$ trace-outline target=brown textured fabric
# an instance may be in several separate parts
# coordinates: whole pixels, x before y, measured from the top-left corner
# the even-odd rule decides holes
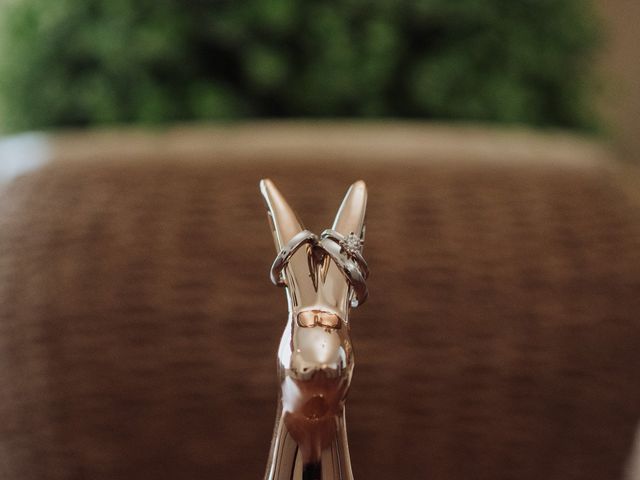
[[[227,164],[159,159],[155,162],[56,163],[16,180],[0,192],[0,478],[20,480],[141,479],[257,479],[263,475],[275,414],[275,349],[287,314],[283,292],[269,285],[267,273],[274,252],[256,182],[264,175],[274,179],[312,230],[327,227],[350,180],[365,178],[370,190],[366,254],[372,271],[369,302],[352,315],[357,367],[346,411],[354,473],[357,479],[620,479],[640,412],[640,217],[608,173],[594,169],[468,165],[375,165],[370,168],[325,162],[320,170],[303,163]]]

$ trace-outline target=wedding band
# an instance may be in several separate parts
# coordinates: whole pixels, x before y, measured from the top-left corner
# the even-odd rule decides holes
[[[351,298],[351,306],[355,308],[365,302],[368,296],[366,281],[369,275],[368,266],[361,253],[362,240],[352,234],[346,238],[337,231],[328,229],[323,232],[320,238],[309,230],[304,230],[295,235],[280,251],[276,257],[271,267],[270,274],[271,281],[277,286],[282,287],[286,286],[283,276],[283,272],[293,255],[303,246],[309,244],[330,257],[343,274],[351,287],[353,292],[353,298]]]
[[[303,230],[295,235],[280,251],[273,262],[270,272],[271,282],[280,287],[286,286],[282,273],[287,264],[291,258],[303,245],[309,244],[318,245],[318,236],[308,230]]]

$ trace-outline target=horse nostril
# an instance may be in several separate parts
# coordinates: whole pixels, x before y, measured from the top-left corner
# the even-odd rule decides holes
[[[317,419],[322,417],[327,414],[329,410],[329,406],[326,400],[323,395],[315,395],[302,406],[301,412],[306,418],[311,419]]]

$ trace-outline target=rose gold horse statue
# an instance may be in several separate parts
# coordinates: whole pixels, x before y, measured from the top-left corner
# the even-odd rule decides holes
[[[347,192],[331,229],[318,236],[306,230],[282,195],[270,180],[262,180],[260,188],[265,201],[278,255],[271,271],[273,283],[286,287],[289,315],[279,346],[277,357],[280,391],[277,416],[265,480],[353,480],[345,424],[345,401],[354,368],[354,357],[350,338],[349,309],[366,300],[366,279],[368,272],[361,253],[364,234],[367,191],[363,181],[355,182]]]

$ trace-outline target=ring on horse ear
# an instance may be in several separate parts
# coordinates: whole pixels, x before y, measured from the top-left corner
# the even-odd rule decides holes
[[[320,238],[309,230],[303,230],[296,234],[278,253],[272,265],[270,272],[271,281],[277,286],[284,287],[286,283],[283,277],[283,272],[289,261],[298,250],[305,245],[310,245],[314,248],[319,249],[322,256],[327,255],[337,266],[353,289],[353,296],[349,304],[354,308],[362,304],[366,301],[368,294],[366,283],[369,273],[368,265],[360,252],[362,245],[362,240],[353,234],[346,237],[334,230],[326,229],[322,234]]]
[[[317,235],[308,230],[302,230],[291,239],[280,251],[277,255],[272,265],[270,272],[271,281],[277,286],[282,287],[286,286],[282,273],[292,256],[303,246],[309,244],[313,246],[317,245],[319,241]]]
[[[329,236],[324,234],[320,241],[320,246],[325,253],[329,256],[340,270],[351,286],[353,290],[353,295],[350,301],[351,308],[355,308],[363,304],[366,300],[368,296],[368,289],[366,283],[366,279],[369,273],[367,265],[364,259],[358,251],[358,258],[344,250],[340,242]]]
[[[345,254],[356,262],[364,278],[367,279],[369,275],[369,268],[361,252],[364,242],[364,240],[352,232],[346,237],[335,230],[327,229],[322,232],[320,237],[321,241],[325,239],[331,240],[339,244],[341,248],[341,252]]]

